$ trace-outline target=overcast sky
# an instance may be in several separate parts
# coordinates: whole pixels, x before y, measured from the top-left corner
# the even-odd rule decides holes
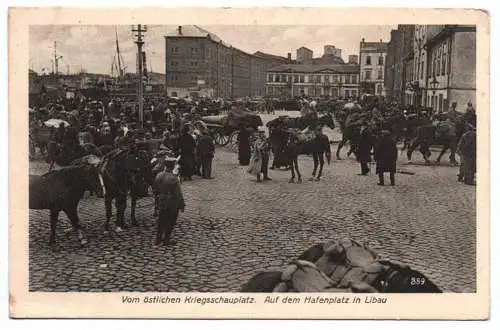
[[[135,57],[136,47],[130,25],[112,26],[60,26],[31,26],[30,31],[30,67],[40,73],[44,67],[50,72],[52,68],[52,63],[54,48],[54,41],[57,41],[57,52],[64,57],[60,63],[60,71],[66,73],[67,69],[72,73],[78,72],[82,67],[93,73],[110,73],[115,49],[115,27],[117,31],[121,52],[129,72],[135,72]],[[323,52],[323,45],[330,44],[342,50],[342,56],[346,61],[348,54],[359,54],[359,42],[363,37],[368,41],[377,41],[382,40],[387,43],[390,38],[390,30],[397,26],[238,26],[218,25],[201,27],[214,33],[227,43],[246,52],[252,53],[258,51],[284,56],[290,51],[295,59],[297,48],[304,46],[312,50],[315,57],[321,56]],[[176,26],[165,25],[161,26],[148,26],[148,31],[145,38],[145,48],[148,60],[148,68],[152,67],[154,72],[165,73],[164,52],[164,35],[175,30]]]

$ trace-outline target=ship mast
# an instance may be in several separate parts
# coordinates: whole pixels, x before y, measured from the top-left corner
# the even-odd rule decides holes
[[[119,45],[117,31],[116,27],[115,26],[116,44],[117,57],[118,65],[118,69],[119,77],[122,78],[123,78],[123,70],[121,58]]]

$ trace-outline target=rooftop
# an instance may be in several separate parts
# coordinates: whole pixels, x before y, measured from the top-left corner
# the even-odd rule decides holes
[[[360,51],[372,51],[383,52],[387,52],[387,47],[388,43],[382,42],[366,42],[362,41],[361,44]]]
[[[326,71],[341,73],[359,73],[359,65],[345,64],[284,64],[272,68],[268,71],[277,72],[284,72],[311,73],[316,73]]]
[[[175,30],[167,34],[165,37],[192,37],[209,38],[217,43],[221,43],[227,46],[231,46],[222,41],[220,37],[215,34],[208,31],[196,25],[182,25]]]

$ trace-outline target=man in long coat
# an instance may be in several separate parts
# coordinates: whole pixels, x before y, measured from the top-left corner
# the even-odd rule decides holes
[[[198,140],[196,150],[198,162],[201,167],[201,177],[207,179],[211,179],[212,165],[215,149],[214,143],[212,137],[208,134],[207,134],[206,130],[203,130],[201,135]]]
[[[195,154],[196,143],[193,137],[189,132],[187,125],[182,129],[182,133],[178,139],[178,153],[181,157],[180,161],[181,169],[181,176],[188,181],[192,180],[192,176],[194,173],[195,157],[194,152]]]
[[[238,154],[239,164],[244,166],[249,165],[251,156],[250,138],[251,134],[249,130],[242,124],[239,126],[238,145]]]
[[[175,161],[166,161],[166,170],[157,175],[153,184],[153,189],[158,195],[158,201],[159,215],[156,240],[155,244],[158,245],[162,242],[166,245],[171,245],[176,243],[171,238],[172,232],[176,224],[178,217],[180,211],[184,212],[185,204],[184,198],[181,189],[179,180],[177,174],[172,173],[175,166]]]
[[[374,139],[371,128],[364,125],[361,126],[359,141],[356,150],[356,159],[360,162],[361,168],[361,175],[367,175],[370,170],[368,164],[371,160],[371,151],[373,147],[373,141]]]
[[[390,182],[393,187],[395,184],[395,178],[397,155],[397,147],[395,139],[391,135],[389,131],[383,130],[380,137],[377,142],[375,146],[374,153],[376,164],[376,173],[378,174],[379,180],[378,185],[384,185],[384,173],[389,171],[390,175]]]
[[[462,135],[457,146],[457,152],[460,156],[461,163],[458,177],[458,181],[463,182],[468,185],[474,185],[474,177],[476,170],[476,135],[475,128],[471,126],[468,126],[468,131]]]

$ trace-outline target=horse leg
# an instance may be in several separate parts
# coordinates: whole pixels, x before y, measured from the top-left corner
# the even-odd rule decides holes
[[[126,207],[127,200],[126,199],[126,195],[124,196],[119,196],[115,198],[116,214],[116,224],[117,226],[115,230],[118,233],[123,231],[123,229],[127,228],[126,224],[125,223],[124,218]]]
[[[452,140],[454,141],[451,141],[449,146],[450,150],[450,155],[449,159],[451,164],[455,166],[459,164],[458,163],[455,156],[457,144],[456,145],[456,140]]]
[[[321,178],[324,165],[323,153],[322,155],[322,152],[319,156],[319,169],[318,174],[316,178],[316,181],[320,181],[320,177]]]
[[[337,148],[336,155],[337,160],[341,160],[340,155],[340,150],[342,149],[346,142],[346,140],[343,136],[342,139]]]
[[[408,147],[407,154],[408,163],[412,163],[411,157],[413,152],[420,143],[418,140],[415,141],[411,143],[408,143]]]
[[[297,175],[298,177],[297,182],[298,184],[302,183],[301,172],[300,174],[298,163],[298,157],[299,156],[295,157],[294,162],[295,170],[297,171]]]
[[[77,233],[78,238],[80,242],[80,246],[84,246],[88,244],[88,240],[86,236],[81,228],[79,218],[77,212],[77,205],[73,205],[68,208],[64,209],[64,211],[68,217],[70,221],[73,228]]]
[[[430,161],[429,159],[430,155],[430,151],[429,146],[426,142],[422,142],[420,145],[420,151],[422,154],[426,165],[430,165]]]
[[[316,173],[318,166],[318,154],[316,153],[311,154],[313,155],[313,159],[314,167],[311,178],[310,177],[309,181],[313,181],[316,174]]]
[[[154,217],[158,216],[158,196],[155,192],[154,195],[154,211],[153,215]]]
[[[55,164],[55,161],[51,161],[49,168],[48,172],[49,171],[50,173],[53,169]]]
[[[137,199],[137,192],[135,188],[132,188],[131,191],[131,222],[132,226],[139,226],[139,225],[136,219],[135,215]]]
[[[104,232],[104,234],[108,234],[110,230],[110,226],[109,224],[112,217],[112,197],[106,196],[105,197],[105,204],[106,220]]]
[[[290,156],[289,165],[289,167],[291,171],[291,175],[292,175],[289,181],[289,183],[294,183],[295,181],[295,173],[293,164],[294,160],[294,157],[292,156]]]
[[[439,155],[436,160],[436,164],[439,164],[441,160],[441,158],[444,154],[449,148],[450,147],[446,144],[444,144],[442,149]]]
[[[50,212],[50,222],[51,230],[49,244],[51,247],[53,252],[57,252],[58,250],[56,239],[56,234],[57,224],[58,220],[59,210],[51,209]]]

